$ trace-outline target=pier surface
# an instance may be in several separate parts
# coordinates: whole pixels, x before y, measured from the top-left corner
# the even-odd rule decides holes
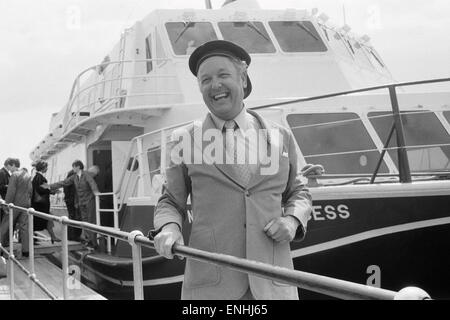
[[[54,295],[59,299],[63,299],[63,283],[62,270],[58,267],[50,262],[45,256],[37,256],[35,259],[35,271],[37,279]],[[16,265],[14,265],[15,295],[15,300],[48,300],[50,299],[41,288],[31,281],[25,273]],[[70,278],[70,283],[68,293],[68,299],[73,300],[105,300],[105,298],[97,293],[74,278]],[[10,294],[9,265],[8,268],[8,276],[0,279],[0,300],[11,300]],[[30,262],[28,258],[23,258],[18,261],[28,270],[30,270]]]

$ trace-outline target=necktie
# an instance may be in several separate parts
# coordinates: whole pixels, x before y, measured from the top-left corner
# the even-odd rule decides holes
[[[225,140],[226,152],[228,156],[232,158],[233,170],[235,171],[236,177],[238,177],[246,187],[250,181],[251,177],[251,172],[248,164],[238,164],[237,161],[238,158],[237,153],[238,148],[235,142],[235,132],[237,125],[234,120],[230,120],[225,122],[224,126],[225,130]],[[245,149],[240,149],[245,151]]]

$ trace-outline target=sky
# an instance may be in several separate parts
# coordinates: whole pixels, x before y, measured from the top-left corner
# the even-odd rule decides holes
[[[0,62],[0,167],[6,157],[18,157],[25,167],[30,167],[29,153],[47,133],[51,114],[59,111],[66,104],[74,78],[83,70],[99,63],[119,39],[122,31],[157,8],[205,8],[205,0],[0,0],[0,37],[1,41]],[[355,33],[369,35],[373,44],[397,81],[411,81],[425,79],[450,77],[450,0],[322,0],[258,0],[262,9],[284,9],[288,8],[307,9],[317,8],[328,15],[332,24],[343,26],[345,9],[345,20]],[[211,0],[213,8],[219,8],[225,0]]]

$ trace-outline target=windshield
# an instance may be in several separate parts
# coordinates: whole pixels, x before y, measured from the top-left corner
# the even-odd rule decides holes
[[[248,53],[274,53],[276,50],[264,26],[261,22],[252,22],[248,21],[246,22],[219,22],[218,25],[221,32],[225,40],[233,42],[243,47]]]
[[[284,52],[322,52],[327,51],[327,49],[321,38],[313,24],[309,21],[271,21],[269,24],[276,38]]]
[[[401,115],[403,125],[406,147],[411,171],[450,170],[450,139],[447,132],[434,113],[427,111],[419,112],[406,112]],[[393,117],[391,112],[372,112],[368,114],[370,120],[381,140],[385,143],[393,122]],[[394,149],[388,151],[398,168],[397,146],[397,142],[394,135],[390,142],[389,147]]]
[[[358,115],[353,113],[331,113],[321,114],[317,113],[315,114],[291,114],[287,116],[287,121],[293,132],[297,142],[304,156],[307,163],[323,165],[327,174],[371,174],[375,169],[380,154]],[[384,160],[381,166],[379,172],[384,173],[389,172]]]
[[[195,49],[206,42],[218,39],[214,31],[212,24],[208,22],[169,22],[165,24],[175,55],[190,55]]]

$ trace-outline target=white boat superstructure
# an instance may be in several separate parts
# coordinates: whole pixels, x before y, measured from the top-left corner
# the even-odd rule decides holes
[[[73,138],[92,135],[91,144],[112,125],[128,127],[129,137],[136,136],[136,132],[144,133],[155,128],[149,119],[158,118],[175,106],[184,105],[191,110],[191,105],[202,104],[202,100],[197,88],[197,84],[187,67],[188,54],[197,46],[212,39],[226,39],[244,46],[252,55],[251,74],[255,88],[247,103],[260,105],[274,99],[303,97],[378,85],[392,82],[393,78],[381,58],[365,37],[359,38],[348,33],[344,29],[331,27],[322,16],[315,16],[304,10],[275,10],[229,9],[225,8],[217,10],[156,10],[124,32],[119,42],[100,64],[84,71],[75,80],[68,104],[57,114],[53,116],[50,127],[50,133],[31,155],[33,159],[46,158],[70,144]],[[85,130],[79,125],[83,120],[97,118],[95,122],[84,123]],[[75,151],[83,159],[88,160],[87,152]],[[171,114],[172,123],[180,122]],[[61,139],[72,130],[73,134]],[[102,120],[97,119],[99,114],[103,115]],[[159,121],[163,125],[171,124]]]

